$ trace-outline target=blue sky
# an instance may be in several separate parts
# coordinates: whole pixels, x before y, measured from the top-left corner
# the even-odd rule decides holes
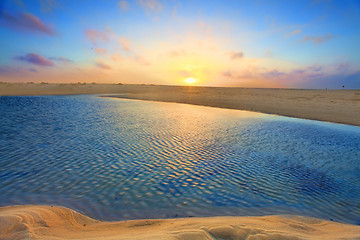
[[[13,82],[66,82],[135,83],[184,85],[189,77],[196,79],[195,85],[218,86],[305,88],[348,88],[360,88],[360,0],[333,1],[329,0],[295,1],[208,1],[114,0],[83,0],[71,1],[49,0],[6,0],[0,2],[0,54],[0,81]]]

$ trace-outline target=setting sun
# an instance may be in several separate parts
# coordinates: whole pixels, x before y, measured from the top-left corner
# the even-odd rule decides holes
[[[194,84],[197,80],[194,78],[190,77],[186,79],[185,78],[185,82],[188,84]]]

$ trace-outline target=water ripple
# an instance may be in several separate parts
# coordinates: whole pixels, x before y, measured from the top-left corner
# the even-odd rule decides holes
[[[56,204],[71,207],[93,217],[111,220],[143,218],[231,215],[300,214],[351,223],[360,223],[360,200],[360,131],[358,127],[344,127],[340,125],[301,120],[230,110],[209,108],[179,104],[131,101],[89,96],[40,96],[36,97],[0,97],[0,205],[19,204]]]

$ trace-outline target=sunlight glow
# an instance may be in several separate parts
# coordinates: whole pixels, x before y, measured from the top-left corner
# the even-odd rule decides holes
[[[194,78],[190,77],[184,80],[187,84],[194,84],[197,80]]]

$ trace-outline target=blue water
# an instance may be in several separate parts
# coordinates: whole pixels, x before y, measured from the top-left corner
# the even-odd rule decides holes
[[[296,214],[355,224],[360,224],[360,127],[289,118],[243,111],[221,109],[181,104],[139,101],[84,95],[73,96],[0,97],[0,206],[19,204],[43,204],[67,206],[95,218],[111,220],[146,218],[169,218],[193,216],[244,215]]]

